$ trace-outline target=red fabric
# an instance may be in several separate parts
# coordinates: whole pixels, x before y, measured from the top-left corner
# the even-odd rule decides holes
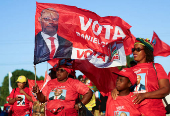
[[[83,79],[87,78],[85,77],[87,76],[83,75]]]
[[[70,75],[73,71],[73,69],[71,68],[66,67],[68,66],[62,65],[60,66],[58,66],[64,68]]]
[[[48,74],[46,70],[45,75],[44,84],[49,81],[51,80],[51,78]]]
[[[128,94],[130,95],[124,96],[119,96],[115,99],[117,100],[113,100],[112,96],[111,98],[111,93],[109,93],[108,99],[106,105],[106,111],[105,116],[120,116],[121,112],[125,112],[127,115],[128,116],[141,116],[141,114],[138,109],[139,107],[139,106],[137,103],[136,105],[131,101],[135,98],[133,97],[134,98],[130,97],[134,94],[132,93]],[[124,114],[123,116],[125,116]]]
[[[45,73],[45,78],[43,82],[43,80],[37,81],[36,82],[39,87],[40,90],[45,91],[47,90],[45,89],[44,88],[49,80],[51,80],[51,77],[47,74],[47,70]],[[29,89],[29,90],[32,94],[31,95],[33,101],[37,101],[36,97],[36,93],[34,93],[33,94],[32,89],[35,84],[35,80],[32,80],[28,79]]]
[[[114,88],[115,88],[116,81],[117,77],[117,75],[112,73],[114,71],[118,71],[120,70],[116,67],[108,68],[98,68],[96,67],[92,64],[86,60],[75,60],[75,64],[74,65],[76,70],[79,70],[90,79],[91,82],[92,80],[92,84],[93,82],[95,86],[96,86],[103,96],[105,96]]]
[[[51,48],[50,59],[54,59],[53,58],[56,48],[55,49],[54,39],[56,38],[52,37],[47,38],[51,41]]]
[[[31,95],[33,101],[37,101],[36,97],[36,93],[33,93],[32,91],[33,87],[35,84],[35,80],[32,80],[28,79],[29,89],[29,90],[32,94]],[[40,91],[43,86],[44,82],[43,80],[42,80],[38,81],[37,82],[36,80],[37,86],[38,84]]]
[[[165,71],[161,65],[157,63],[155,63],[156,70],[157,72],[157,76],[155,70],[153,66],[153,63],[140,63],[142,64],[138,64],[133,67],[131,67],[137,75],[139,75],[143,74],[145,76],[143,77],[145,81],[144,80],[145,88],[146,90],[142,92],[150,92],[155,91],[159,89],[158,80],[163,79],[168,79],[168,77]],[[142,103],[144,104],[141,106],[139,110],[144,114],[147,116],[158,116],[158,114],[160,114],[159,116],[165,116],[166,111],[165,110],[164,106],[162,102],[162,99],[145,99]]]
[[[15,89],[17,90],[13,89],[9,96],[9,98],[14,98],[18,96],[18,95],[22,96],[20,95],[25,96],[25,99],[22,100],[25,101],[25,104],[21,105],[23,106],[18,106],[17,103],[17,101],[15,102],[12,109],[13,109],[13,113],[12,116],[25,116],[25,115],[30,113],[29,101],[23,93],[22,95],[19,91],[21,90],[18,88]],[[31,96],[31,94],[28,87],[25,87],[24,90],[27,94]],[[15,90],[15,94],[14,92]]]
[[[47,106],[47,110],[57,109],[62,106],[64,106],[65,109],[74,108],[75,102],[75,101],[78,97],[78,94],[82,94],[83,95],[87,93],[89,89],[87,86],[78,80],[70,78],[67,78],[69,79],[66,82],[62,83],[58,82],[57,79],[50,80],[47,84],[47,86],[45,86],[45,89],[48,91],[43,91],[43,93],[46,97],[47,95],[47,101],[48,99]],[[50,97],[54,95],[54,93],[50,94],[52,92],[57,89],[61,89],[63,90],[63,94],[60,94],[65,97],[65,100],[60,99],[54,100],[49,100],[49,96]]]
[[[56,67],[54,69],[58,68],[57,67],[58,62],[59,64],[59,59],[55,58],[54,59],[48,60],[48,62],[52,67]]]
[[[44,9],[48,8],[52,8],[56,9],[59,14],[59,16],[58,29],[57,34],[73,43],[73,47],[78,48],[84,48],[82,49],[90,48],[98,52],[108,54],[108,48],[103,46],[110,42],[122,40],[126,40],[132,36],[130,30],[128,30],[132,27],[126,22],[119,17],[115,16],[100,17],[100,16],[95,13],[85,9],[78,8],[74,6],[69,6],[61,4],[43,3],[38,3],[37,1],[36,5],[35,26],[35,35],[37,35],[42,29],[41,30],[41,25],[38,19],[41,15],[41,11]]]
[[[133,54],[132,53],[132,49],[134,46],[136,38],[133,34],[130,35],[132,36],[128,38],[123,41],[124,48],[126,56],[127,55]]]
[[[154,31],[153,35],[152,40],[151,44],[152,43],[154,50],[153,52],[154,56],[164,56],[165,57],[170,55],[170,46],[164,42],[160,40],[160,39],[156,33]]]

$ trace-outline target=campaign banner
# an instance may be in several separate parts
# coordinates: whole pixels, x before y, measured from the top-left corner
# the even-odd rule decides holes
[[[114,67],[119,66],[126,65],[126,55],[124,49],[123,42],[112,42],[114,43],[110,44],[108,48],[109,48],[108,51],[110,51],[111,54],[110,55],[102,54],[103,53],[96,52],[91,49],[85,49],[73,48],[73,50],[71,58],[73,59],[77,59],[84,60],[86,59],[95,66],[99,68],[103,68]]]
[[[90,57],[95,57],[99,56],[100,58],[94,63],[96,66],[103,67],[104,63],[112,60],[119,56],[119,60],[121,60],[121,55],[123,55],[123,61],[124,59],[125,55],[129,54],[131,43],[131,41],[133,45],[133,37],[130,31],[131,26],[118,16],[111,16],[101,17],[95,13],[91,11],[84,9],[78,8],[75,6],[71,6],[60,4],[44,3],[40,3],[36,2],[35,29],[35,39],[34,60],[34,64],[35,64],[57,58],[86,59],[90,59]],[[79,56],[82,52],[86,52],[86,53],[91,55],[85,55],[88,57],[82,56],[84,57],[79,58]],[[118,47],[117,48],[117,52],[111,53],[114,51],[110,49],[114,46]],[[118,41],[122,41],[122,45],[115,43],[113,43]],[[94,62],[94,58],[93,60],[89,60],[90,62]],[[119,65],[122,61],[119,61]],[[108,66],[113,63],[109,63]],[[98,64],[101,60],[102,62]]]

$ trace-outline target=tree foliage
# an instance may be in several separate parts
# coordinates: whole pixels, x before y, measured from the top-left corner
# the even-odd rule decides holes
[[[19,76],[24,75],[27,79],[31,79],[34,80],[35,78],[35,74],[33,72],[22,69],[20,70],[14,70],[16,71],[12,72],[11,83],[12,88],[17,88],[17,85],[16,80],[17,80]],[[0,104],[1,106],[5,104],[6,102],[6,97],[9,96],[10,92],[9,94],[9,82],[8,73],[4,78],[0,92]],[[44,78],[42,75],[39,79],[36,75],[36,79],[39,80],[44,80]],[[28,86],[28,85],[29,84],[25,85]]]
[[[134,58],[129,55],[127,56],[126,57],[127,62],[126,66],[118,66],[118,69],[121,70],[121,69],[126,67],[130,67],[130,62],[134,60]]]

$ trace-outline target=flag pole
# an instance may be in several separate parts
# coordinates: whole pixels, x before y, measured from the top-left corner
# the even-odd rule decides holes
[[[35,86],[37,84],[36,81],[36,65],[34,65],[35,77]]]

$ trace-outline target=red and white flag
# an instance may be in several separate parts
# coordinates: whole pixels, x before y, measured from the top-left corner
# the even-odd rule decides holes
[[[78,8],[74,6],[70,6],[61,4],[43,3],[38,3],[38,1],[36,5],[35,26],[35,39],[34,60],[34,64],[36,64],[56,58],[60,58],[83,59],[87,59],[97,67],[110,67],[117,66],[126,65],[126,55],[129,55],[131,51],[131,47],[133,44],[133,36],[130,31],[131,26],[118,16],[111,16],[101,17],[95,13],[85,9]],[[54,39],[51,41],[51,34]],[[50,34],[51,31],[56,33]],[[52,59],[51,53],[54,57]],[[51,15],[48,14],[50,11]],[[55,36],[57,38],[55,41]]]
[[[48,74],[46,70],[45,75],[44,83],[41,89],[39,90],[43,91],[45,86],[46,86],[47,82],[51,80],[51,78]],[[46,90],[45,89],[45,91],[46,91]]]
[[[151,43],[152,43],[154,50],[153,52],[154,56],[164,56],[165,57],[170,55],[170,46],[164,42],[160,40],[160,39],[156,33],[154,31],[153,35]]]

